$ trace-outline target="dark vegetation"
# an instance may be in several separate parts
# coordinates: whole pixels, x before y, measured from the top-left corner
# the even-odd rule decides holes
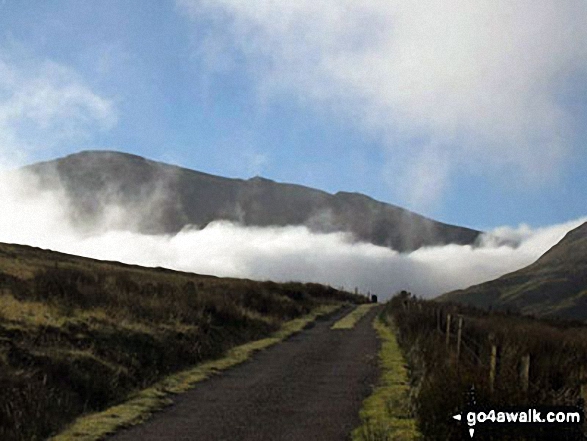
[[[349,301],[360,302],[367,299],[317,284],[258,282],[198,275],[161,269],[151,269],[81,258],[23,246],[0,244],[0,440],[29,440],[46,438],[83,413],[99,410],[122,400],[132,391],[143,388],[170,373],[220,355],[232,346],[268,335],[285,321],[302,315],[324,303]]]
[[[377,201],[363,194],[343,192],[333,194],[300,185],[280,183],[258,177],[247,180],[225,178],[148,160],[139,156],[117,152],[87,151],[48,162],[35,164],[23,169],[39,176],[43,188],[62,187],[70,200],[74,215],[85,227],[93,223],[100,224],[105,206],[117,206],[135,214],[136,228],[143,233],[175,233],[190,225],[202,228],[211,222],[219,219],[257,226],[278,226],[305,225],[313,231],[324,232],[340,231],[350,233],[358,240],[392,248],[398,251],[407,251],[430,245],[452,243],[473,244],[479,236],[479,231],[441,223],[393,205]],[[146,205],[157,207],[146,215],[143,210]]]
[[[420,300],[403,291],[394,297],[387,305],[383,315],[393,320],[399,343],[410,367],[413,402],[421,430],[425,437],[432,440],[470,439],[463,426],[453,420],[452,415],[464,411],[470,403],[473,389],[477,405],[492,408],[508,406],[536,406],[555,405],[576,406],[582,404],[587,384],[587,341],[587,328],[583,323],[558,320],[542,320],[505,312],[490,312],[470,307]],[[510,426],[505,431],[481,439],[553,439],[553,432],[529,434],[527,426],[517,431]],[[490,385],[490,372],[492,345],[496,347],[496,370],[493,392]],[[558,428],[555,439],[577,439],[577,432],[565,432]],[[529,355],[528,388],[524,391],[523,361]],[[459,317],[462,317],[461,350],[457,357],[458,326]],[[452,315],[448,348],[446,334],[448,314]],[[482,436],[477,429],[475,437]]]

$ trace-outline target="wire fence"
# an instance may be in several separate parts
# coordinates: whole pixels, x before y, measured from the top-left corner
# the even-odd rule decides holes
[[[404,296],[401,302],[397,302],[395,315],[404,315],[407,328],[415,328],[408,332],[418,332],[423,336],[434,337],[439,343],[444,341],[446,361],[456,370],[475,371],[477,377],[483,379],[479,387],[486,389],[488,394],[550,404],[574,404],[587,398],[587,327],[580,325],[572,326],[526,318],[512,314],[483,312],[454,305],[446,305]]]

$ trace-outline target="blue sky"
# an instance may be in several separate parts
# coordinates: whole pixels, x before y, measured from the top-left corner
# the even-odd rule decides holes
[[[525,223],[539,227],[585,216],[587,179],[587,30],[587,6],[583,1],[500,2],[432,2],[425,8],[410,2],[368,1],[279,2],[222,0],[141,2],[121,1],[5,1],[0,2],[0,147],[4,162],[28,163],[88,149],[121,150],[215,174],[246,179],[258,174],[278,181],[298,183],[330,191],[357,191],[447,222],[483,229]]]

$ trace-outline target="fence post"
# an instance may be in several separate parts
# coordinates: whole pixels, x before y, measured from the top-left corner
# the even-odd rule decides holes
[[[447,314],[446,331],[446,346],[447,350],[449,349],[450,339],[450,333],[451,317],[451,313]]]
[[[587,403],[587,384],[586,371],[585,366],[581,365],[579,370],[580,398],[583,399],[584,403]]]
[[[462,330],[463,322],[463,316],[459,315],[458,319],[458,323],[457,342],[457,362],[458,362],[460,354],[461,346]]]
[[[497,347],[492,341],[491,348],[490,364],[489,379],[489,386],[490,394],[493,394],[495,389],[496,366],[497,356]]]
[[[529,384],[529,377],[530,359],[530,355],[525,355],[521,358],[520,375],[520,379],[523,392],[526,393],[528,392]]]
[[[441,331],[441,317],[442,311],[438,308],[436,308],[436,314],[437,330],[439,333],[440,335]]]

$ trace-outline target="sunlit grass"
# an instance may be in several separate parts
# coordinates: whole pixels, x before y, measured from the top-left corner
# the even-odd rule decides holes
[[[369,312],[372,308],[377,306],[377,304],[364,304],[357,307],[344,317],[332,325],[331,329],[352,329],[361,318]]]
[[[0,318],[14,322],[21,322],[26,325],[43,326],[61,326],[63,318],[57,308],[45,302],[35,301],[25,301],[18,300],[8,293],[2,293],[0,296],[0,303],[2,306],[0,309]]]
[[[422,438],[416,426],[416,422],[409,409],[409,391],[408,374],[405,361],[392,330],[378,318],[373,324],[381,339],[381,348],[379,354],[381,373],[379,383],[373,392],[363,403],[360,414],[361,425],[352,432],[352,441],[418,440]]]
[[[144,410],[162,405],[161,390],[173,391],[198,379],[201,371],[177,377],[175,383],[161,383],[163,378],[200,363],[216,359],[241,344],[270,336],[284,323],[308,313],[323,304],[361,301],[357,296],[318,284],[259,282],[250,280],[214,277],[156,268],[145,268],[89,259],[18,245],[0,244],[0,368],[3,384],[0,390],[0,440],[44,439],[59,432],[83,413],[98,412],[133,396],[134,404],[109,410],[108,419],[126,421],[140,419]],[[252,349],[274,343],[272,339],[253,344]],[[230,357],[239,360],[240,352],[230,352]],[[154,385],[159,386],[140,394],[136,392]],[[222,369],[223,365],[209,365],[212,370]]]
[[[15,256],[6,257],[2,256],[0,259],[0,268],[2,268],[3,273],[7,274],[24,279],[30,279],[34,276],[35,272],[33,267],[27,263],[24,263],[22,260]]]
[[[60,308],[47,302],[27,300],[19,300],[9,293],[2,293],[0,297],[0,318],[18,328],[27,329],[46,327],[62,328],[67,325],[83,323],[88,325],[90,329],[95,326],[100,327],[106,324],[116,325],[118,329],[133,330],[148,333],[154,331],[154,326],[150,326],[131,320],[126,317],[119,317],[115,311],[107,311],[101,307],[88,310],[74,308],[67,314]],[[175,323],[160,323],[156,328],[160,330],[172,330],[176,332],[188,332],[196,327],[179,322]],[[257,315],[264,319],[261,315],[250,312],[251,316]]]
[[[244,344],[230,349],[225,357],[200,364],[192,368],[169,376],[151,387],[138,392],[125,402],[101,412],[88,415],[79,418],[63,432],[51,439],[55,441],[88,441],[99,440],[120,428],[138,424],[146,419],[154,412],[170,404],[172,395],[187,391],[199,382],[221,371],[232,367],[245,361],[258,351],[273,345],[300,331],[307,325],[321,316],[331,313],[341,306],[337,305],[324,305],[317,308],[311,313],[299,318],[284,323],[281,328],[269,337]]]

